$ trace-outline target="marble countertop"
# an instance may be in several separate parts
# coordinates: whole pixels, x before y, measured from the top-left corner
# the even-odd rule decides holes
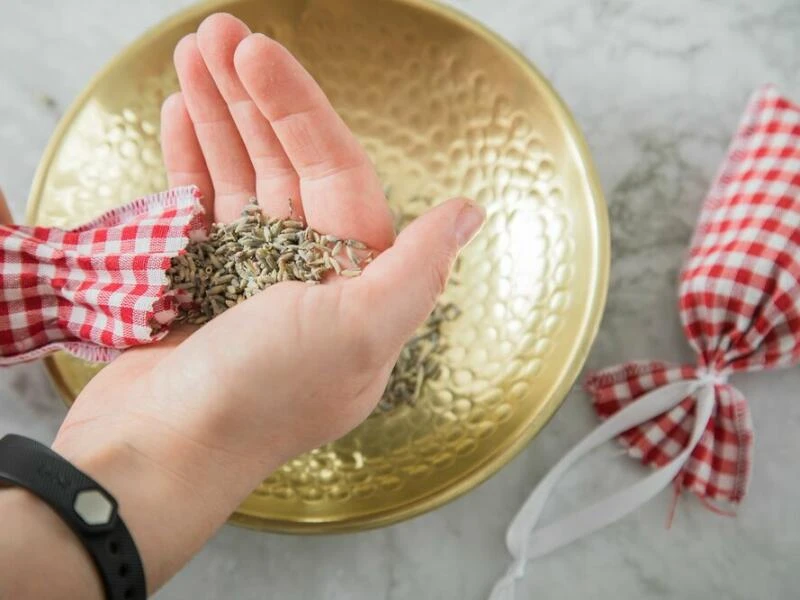
[[[692,360],[678,324],[674,283],[702,199],[751,90],[767,81],[800,100],[800,4],[795,0],[679,0],[658,3],[623,0],[452,0],[452,4],[487,24],[533,60],[552,81],[582,125],[593,152],[610,207],[614,254],[608,310],[588,364],[593,368],[642,357]],[[516,460],[479,488],[441,509],[397,526],[355,535],[306,538],[268,535],[227,526],[157,597],[161,600],[196,598],[329,600],[483,599],[509,560],[503,544],[504,529],[526,495],[551,465],[596,423],[585,394],[574,390],[551,423]],[[664,528],[670,494],[665,493],[623,521],[530,566],[518,598],[739,598],[795,598],[800,584],[800,434],[799,369],[742,377],[734,381],[750,400],[756,435],[755,465],[750,491],[735,520],[714,516],[690,498],[680,504],[672,529]],[[0,4],[0,180],[16,216],[21,219],[35,167],[59,117],[93,73],[144,29],[191,2],[187,0],[144,0],[111,4],[102,0],[39,0]],[[0,435],[13,431],[50,441],[65,411],[36,364],[0,371]],[[564,507],[598,490],[594,482],[570,476],[554,502]],[[631,461],[619,458],[619,478],[637,472]]]

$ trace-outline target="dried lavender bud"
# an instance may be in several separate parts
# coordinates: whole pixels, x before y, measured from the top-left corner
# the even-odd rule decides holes
[[[231,223],[214,223],[207,240],[189,242],[185,253],[172,259],[167,275],[170,289],[188,300],[181,303],[175,322],[201,325],[269,286],[282,281],[301,281],[317,285],[326,274],[332,272],[347,277],[357,277],[372,259],[372,253],[365,254],[366,246],[357,240],[343,240],[331,235],[323,235],[298,221],[290,219],[267,219],[253,200],[243,210],[240,218]],[[457,318],[461,311],[453,304],[438,304],[419,332],[405,345],[390,375],[389,381],[376,412],[387,412],[403,404],[414,405],[428,382],[438,379],[441,374],[439,356],[444,349],[441,332],[442,325]]]

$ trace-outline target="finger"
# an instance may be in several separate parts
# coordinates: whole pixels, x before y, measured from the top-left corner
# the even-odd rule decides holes
[[[343,306],[355,306],[361,320],[368,331],[379,332],[380,338],[392,340],[398,346],[406,341],[430,314],[443,290],[458,252],[473,238],[483,223],[486,214],[482,208],[465,199],[454,199],[432,209],[405,228],[393,246],[368,265],[362,275],[345,286],[344,292],[350,296]]]
[[[175,48],[174,60],[184,99],[191,118],[213,183],[215,199],[214,206],[216,220],[226,222],[237,218],[243,207],[255,193],[255,177],[253,168],[235,124],[221,95],[203,60],[197,45],[196,35],[192,34],[183,38]]]
[[[181,93],[177,92],[169,96],[163,103],[161,113],[161,143],[169,187],[178,187],[188,185],[196,185],[202,194],[204,207],[209,218],[213,215],[213,188],[207,167],[190,117]]]
[[[13,218],[11,214],[4,195],[2,189],[0,189],[0,225],[9,225],[13,224]]]
[[[300,187],[304,209],[310,225],[327,233],[358,239],[380,251],[391,245],[394,237],[392,218],[385,200],[381,184],[364,150],[331,105],[323,92],[310,75],[283,46],[261,34],[252,34],[242,41],[236,50],[234,61],[240,80],[259,109],[266,116],[300,178]]]
[[[252,100],[242,84],[234,66],[233,55],[240,42],[251,33],[243,22],[229,14],[217,13],[206,18],[198,28],[197,41],[202,57],[224,100],[241,136],[255,170],[257,199],[268,215],[275,217],[303,217],[298,176],[270,124]],[[290,213],[289,199],[294,210]]]

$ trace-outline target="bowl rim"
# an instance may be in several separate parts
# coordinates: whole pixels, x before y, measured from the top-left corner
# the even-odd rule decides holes
[[[447,488],[436,488],[406,504],[337,520],[314,520],[292,521],[264,518],[236,512],[227,520],[231,524],[268,532],[292,534],[325,534],[364,531],[402,522],[440,507],[462,496],[485,482],[513,460],[544,427],[562,405],[583,368],[602,321],[608,292],[611,254],[610,233],[607,207],[591,153],[582,131],[571,112],[549,81],[531,61],[498,34],[476,19],[455,8],[435,0],[388,0],[445,19],[490,42],[537,82],[546,93],[544,100],[562,120],[574,153],[581,158],[580,170],[591,196],[595,217],[591,222],[597,241],[591,272],[594,279],[589,285],[590,295],[580,333],[569,356],[569,368],[562,371],[551,394],[552,400],[545,404],[521,434],[497,451],[490,453]],[[35,173],[28,198],[25,219],[28,224],[32,224],[41,202],[46,179],[58,149],[75,118],[105,77],[127,57],[148,45],[151,41],[178,24],[239,3],[245,0],[205,0],[176,12],[147,29],[137,39],[120,50],[92,77],[61,117],[45,148]],[[71,402],[71,394],[52,357],[45,357],[44,363],[52,384],[65,403]]]

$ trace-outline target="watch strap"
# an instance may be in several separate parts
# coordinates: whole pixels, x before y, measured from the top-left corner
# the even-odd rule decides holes
[[[23,436],[10,434],[0,439],[0,482],[25,488],[50,506],[76,534],[90,555],[102,580],[107,600],[144,600],[147,596],[145,576],[140,556],[134,541],[118,512],[118,506],[115,498],[97,483],[47,446]]]

